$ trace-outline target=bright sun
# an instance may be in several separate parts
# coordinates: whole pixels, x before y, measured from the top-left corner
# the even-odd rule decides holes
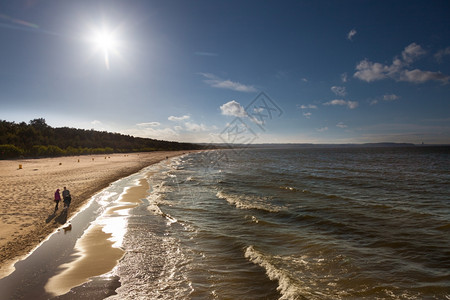
[[[116,46],[116,42],[114,37],[113,34],[105,31],[101,31],[101,32],[96,33],[94,37],[94,42],[98,48],[104,51],[109,51],[114,50]]]
[[[105,30],[100,30],[93,33],[90,40],[94,44],[96,52],[100,52],[104,55],[105,65],[108,70],[110,69],[109,57],[111,52],[117,52],[118,46],[118,42],[116,38],[112,32]]]

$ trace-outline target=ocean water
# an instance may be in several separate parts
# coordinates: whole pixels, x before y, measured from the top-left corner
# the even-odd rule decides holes
[[[155,165],[147,169],[153,173],[149,178],[151,189],[141,205],[130,211],[122,246],[127,253],[113,272],[120,280],[120,286],[109,299],[450,299],[450,149],[445,147],[409,147],[405,148],[344,148],[224,150],[190,154]]]

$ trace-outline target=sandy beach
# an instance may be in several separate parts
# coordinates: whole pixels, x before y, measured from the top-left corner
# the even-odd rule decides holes
[[[145,167],[170,157],[181,155],[187,151],[175,151],[171,152],[161,151],[162,152],[122,154],[79,156],[37,159],[10,160],[0,161],[0,278],[10,272],[12,263],[32,250],[50,234],[65,223],[66,219],[55,218],[54,209],[55,204],[53,200],[54,193],[57,188],[61,189],[65,186],[71,191],[72,201],[67,220],[78,211],[90,198],[94,194],[107,186],[112,182],[121,178],[137,172]],[[57,216],[62,208],[61,201]]]

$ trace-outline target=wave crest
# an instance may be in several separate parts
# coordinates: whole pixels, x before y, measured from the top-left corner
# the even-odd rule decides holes
[[[226,193],[220,190],[216,195],[218,198],[227,200],[228,203],[234,206],[239,209],[254,209],[261,210],[274,213],[279,212],[283,209],[278,206],[271,204],[268,197],[260,197],[252,195],[244,195],[232,194]]]
[[[299,294],[301,287],[298,282],[291,278],[288,271],[278,268],[270,262],[270,257],[263,254],[262,252],[258,251],[251,245],[247,247],[244,254],[247,259],[251,262],[260,266],[266,270],[266,273],[270,280],[278,280],[278,285],[277,290],[281,293],[282,297],[279,300],[292,299],[298,299],[302,297]]]

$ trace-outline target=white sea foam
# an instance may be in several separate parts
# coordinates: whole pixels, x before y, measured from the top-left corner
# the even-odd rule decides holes
[[[277,290],[281,293],[282,297],[279,300],[297,299],[300,297],[299,293],[302,289],[302,288],[299,282],[295,280],[289,275],[288,271],[277,267],[271,262],[270,257],[257,250],[252,246],[248,246],[245,251],[245,257],[251,262],[260,266],[266,270],[266,273],[270,280],[277,280],[279,284]]]
[[[271,200],[267,197],[263,197],[252,195],[242,195],[226,193],[222,191],[216,193],[216,197],[227,200],[228,203],[235,206],[240,209],[254,209],[263,210],[269,212],[279,212],[282,208],[274,205],[269,202]]]

